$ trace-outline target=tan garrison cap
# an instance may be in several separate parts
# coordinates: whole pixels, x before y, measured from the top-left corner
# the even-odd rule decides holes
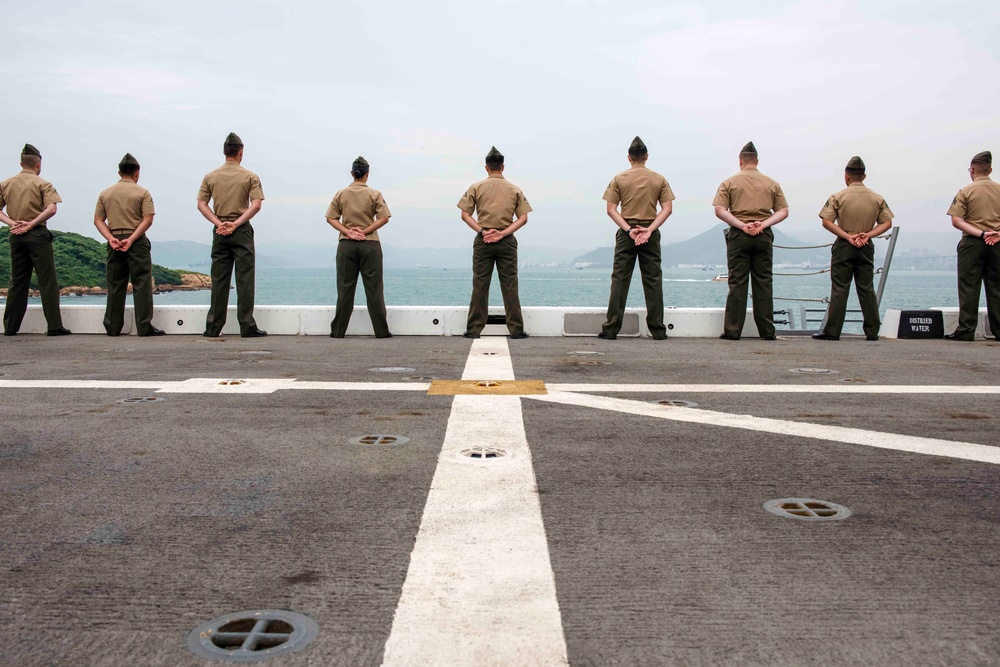
[[[231,132],[227,137],[223,145],[230,146],[244,146],[243,142],[237,134]]]
[[[992,164],[992,155],[990,151],[984,151],[977,154],[972,158],[971,162],[976,163],[980,163],[990,165]]]
[[[853,156],[848,162],[845,169],[858,170],[864,171],[866,168],[864,163],[862,159],[858,156]]]
[[[41,155],[37,148],[30,144],[25,143],[24,147],[21,154],[23,156],[34,156],[41,157]]]
[[[364,168],[369,168],[370,166],[367,160],[364,157],[360,156],[356,158],[352,164],[352,170]]]
[[[648,149],[644,143],[638,135],[632,141],[629,147],[629,152],[635,154],[642,154],[646,153]]]
[[[741,149],[741,153],[748,153],[757,154],[757,150],[754,145],[752,141],[750,141]]]
[[[119,167],[122,168],[123,167],[134,166],[138,167],[139,164],[135,157],[130,154],[131,153],[126,153],[119,163]]]

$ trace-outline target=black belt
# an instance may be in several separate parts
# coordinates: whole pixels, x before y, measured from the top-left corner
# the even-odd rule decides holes
[[[242,214],[231,214],[233,215],[217,216],[221,222],[233,222],[237,220]]]
[[[626,219],[625,220],[632,228],[637,227],[648,227],[652,222],[652,220]]]

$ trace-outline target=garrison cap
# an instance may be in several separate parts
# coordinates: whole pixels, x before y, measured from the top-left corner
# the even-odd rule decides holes
[[[243,142],[237,134],[232,132],[228,134],[225,140],[224,145],[229,146],[244,146]]]
[[[977,154],[972,158],[971,163],[979,163],[988,165],[992,165],[992,155],[990,151],[984,151]]]
[[[636,155],[640,155],[645,154],[648,150],[642,139],[637,135],[632,141],[629,147],[629,153]]]
[[[352,171],[362,169],[368,169],[370,166],[367,160],[363,156],[358,156],[352,164]]]
[[[498,151],[495,146],[491,146],[491,149],[485,158],[487,162],[503,163],[504,159],[503,154]]]
[[[41,155],[37,148],[30,144],[26,143],[23,148],[21,155],[24,156],[34,156],[41,157]]]
[[[119,168],[128,167],[134,166],[135,168],[140,166],[136,158],[129,153],[126,153],[119,163]]]
[[[748,153],[756,155],[757,154],[757,150],[754,145],[752,141],[750,141],[741,149],[741,153]]]
[[[845,169],[864,171],[866,168],[864,163],[862,159],[858,156],[853,156],[848,162]]]

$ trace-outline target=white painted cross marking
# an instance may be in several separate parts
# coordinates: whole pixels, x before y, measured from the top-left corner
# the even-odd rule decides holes
[[[471,665],[567,665],[566,649],[533,468],[524,429],[520,397],[461,395],[455,396],[445,438],[391,632],[385,649],[383,665]],[[514,374],[505,339],[483,338],[473,344],[462,380],[514,380]],[[512,453],[512,457],[463,466],[454,452],[472,446],[497,447]],[[481,354],[496,351],[495,357]]]

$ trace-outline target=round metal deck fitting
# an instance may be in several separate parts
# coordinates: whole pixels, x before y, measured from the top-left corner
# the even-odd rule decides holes
[[[375,367],[368,369],[373,372],[384,373],[410,373],[415,371],[415,368],[405,367]]]
[[[349,444],[372,446],[398,446],[406,444],[411,440],[407,437],[398,435],[380,434],[366,434],[349,440]]]
[[[119,403],[128,404],[136,404],[157,402],[165,400],[161,397],[131,397],[118,400]]]
[[[828,501],[804,498],[784,498],[765,502],[763,508],[771,513],[786,518],[807,521],[826,521],[847,519],[852,513],[847,507]]]
[[[484,446],[473,446],[475,447],[465,448],[459,451],[459,456],[466,459],[470,459],[478,461],[487,460],[496,460],[508,457],[508,452],[500,448]]]
[[[406,376],[402,378],[404,380],[420,382],[429,382],[438,379],[438,378],[431,376]]]
[[[696,408],[698,404],[690,401],[673,399],[668,399],[666,400],[662,400],[655,402],[659,405],[671,407]]]
[[[187,637],[187,647],[196,655],[205,659],[241,663],[262,661],[278,656],[300,651],[317,637],[318,625],[308,616],[284,610],[251,610],[231,613],[203,623],[190,632]]]
[[[224,386],[238,386],[246,384],[246,381],[242,380],[234,379],[229,380],[223,380],[219,382],[219,385]]]
[[[574,351],[570,353],[570,355],[581,356],[604,356],[605,352],[593,351]]]
[[[475,386],[485,388],[493,388],[501,386],[502,382],[491,380],[485,380],[483,381],[479,381],[475,383]]]
[[[813,368],[807,367],[805,368],[799,368],[789,369],[790,372],[801,374],[814,375],[822,375],[839,373],[839,371],[822,368]]]
[[[597,366],[610,365],[610,362],[603,361],[599,360],[582,360],[573,362],[574,365],[581,366]]]

